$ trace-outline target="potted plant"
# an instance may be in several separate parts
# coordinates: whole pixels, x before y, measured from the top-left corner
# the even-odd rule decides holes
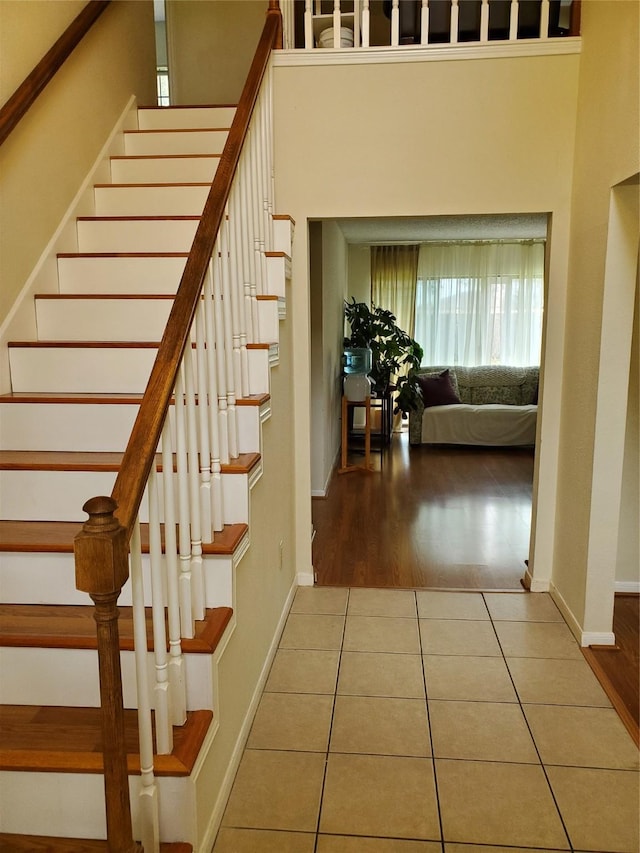
[[[395,393],[395,411],[406,413],[415,407],[420,395],[420,390],[414,373],[421,363],[423,351],[419,344],[398,326],[394,314],[389,310],[373,305],[369,307],[366,303],[358,302],[353,298],[349,301],[345,301],[345,318],[350,328],[350,334],[344,338],[344,348],[369,348],[372,354],[372,366],[369,374],[371,378],[376,396],[382,397],[391,392]],[[403,371],[408,366],[408,372]]]

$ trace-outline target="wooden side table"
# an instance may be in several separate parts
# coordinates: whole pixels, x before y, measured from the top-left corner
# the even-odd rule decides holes
[[[341,466],[338,470],[338,474],[342,474],[357,470],[361,471],[370,472],[374,470],[371,465],[370,461],[371,439],[371,399],[368,395],[364,401],[354,401],[348,400],[344,394],[342,400],[342,432],[341,455]],[[365,407],[365,457],[364,466],[360,465],[348,465],[348,412],[349,406]]]

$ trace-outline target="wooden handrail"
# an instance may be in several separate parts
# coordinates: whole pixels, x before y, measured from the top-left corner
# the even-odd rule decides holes
[[[76,47],[80,43],[91,27],[109,5],[112,0],[90,0],[65,31],[0,109],[0,145],[3,143]]]
[[[158,352],[112,493],[117,504],[116,517],[126,530],[129,541],[153,462],[185,349],[206,273],[221,223],[246,134],[272,49],[282,44],[282,24],[278,0],[270,0],[263,30],[196,233]]]

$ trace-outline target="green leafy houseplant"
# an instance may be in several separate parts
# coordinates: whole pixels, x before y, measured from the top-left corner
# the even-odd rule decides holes
[[[344,348],[370,348],[372,353],[372,368],[369,374],[372,380],[374,392],[380,397],[392,391],[395,393],[395,411],[407,412],[415,408],[421,393],[414,373],[421,363],[423,351],[419,344],[397,325],[396,318],[391,311],[374,305],[370,308],[366,303],[358,302],[353,298],[349,301],[345,301],[345,318],[350,328],[350,334],[344,338]]]

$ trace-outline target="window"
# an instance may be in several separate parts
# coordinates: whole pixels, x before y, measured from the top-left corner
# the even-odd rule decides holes
[[[422,244],[420,251],[416,297],[415,338],[424,349],[423,365],[457,364],[469,366],[484,364],[501,364],[525,366],[540,364],[543,306],[544,242],[531,240],[508,242],[456,242]]]

